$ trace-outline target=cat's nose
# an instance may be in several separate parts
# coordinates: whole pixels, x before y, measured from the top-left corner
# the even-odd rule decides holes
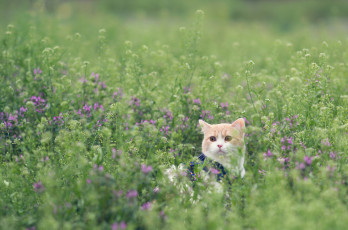
[[[218,145],[217,144],[218,148],[222,148],[222,145]]]

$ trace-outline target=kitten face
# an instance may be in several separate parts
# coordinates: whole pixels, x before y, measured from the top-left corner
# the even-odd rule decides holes
[[[245,135],[244,128],[245,128],[244,119],[240,118],[232,124],[221,124],[211,125],[201,120],[199,122],[202,128],[204,134],[204,138],[202,144],[202,150],[205,155],[215,161],[220,163],[225,167],[231,168],[235,168],[238,170],[244,170],[243,164],[244,162],[244,133]]]

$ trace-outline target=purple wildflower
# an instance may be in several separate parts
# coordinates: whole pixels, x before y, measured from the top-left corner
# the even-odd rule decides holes
[[[126,229],[127,226],[125,222],[122,221],[119,225],[117,222],[114,222],[111,226],[111,230]]]
[[[144,203],[141,207],[141,208],[143,211],[148,210],[152,209],[151,208],[151,202],[148,202]]]
[[[123,220],[120,224],[120,228],[122,229],[126,229],[126,225],[127,226],[125,222]]]
[[[120,100],[123,96],[123,92],[121,88],[118,88],[118,91],[113,93],[113,99],[116,101]]]
[[[29,109],[25,108],[23,106],[20,108],[19,115],[22,115],[23,118],[24,115],[23,114]]]
[[[264,175],[266,174],[266,171],[261,169],[258,170],[259,174]]]
[[[324,146],[331,146],[331,144],[328,138],[321,140],[321,144]]]
[[[288,144],[292,145],[293,144],[292,137],[289,137],[287,141],[288,141]]]
[[[191,92],[191,87],[188,87],[184,86],[184,94],[186,94],[190,92]]]
[[[305,150],[306,148],[306,146],[305,145],[301,140],[300,144]]]
[[[311,165],[313,157],[311,156],[312,157],[305,156],[304,159],[304,161],[308,166]]]
[[[203,120],[207,115],[207,118],[211,120],[215,118],[212,116],[210,111],[206,110],[207,111],[203,110],[201,115],[200,116]]]
[[[220,105],[222,109],[227,108],[228,108],[228,102],[223,103],[222,101],[220,104]]]
[[[161,126],[163,127],[159,130],[162,132],[166,135],[168,135],[169,131],[169,126]]]
[[[171,111],[167,111],[166,114],[163,115],[163,118],[167,119],[167,117],[170,121],[173,120],[173,115]]]
[[[36,230],[36,228],[37,227],[34,226],[26,228],[26,230]]]
[[[289,158],[287,157],[285,158],[281,157],[277,159],[279,163],[280,162],[281,164],[285,164],[289,162]]]
[[[138,196],[138,194],[136,190],[129,190],[126,196],[128,198],[134,198]]]
[[[250,121],[248,120],[244,117],[245,118],[243,118],[246,124],[249,125],[250,125]]]
[[[335,159],[336,157],[336,156],[335,152],[330,152],[329,156],[330,156],[331,159]]]
[[[33,73],[35,74],[33,75],[37,75],[42,73],[42,71],[39,67],[35,69],[34,69]]]
[[[94,77],[95,83],[98,82],[99,76],[99,74],[97,73],[92,72],[91,77]]]
[[[193,103],[195,104],[199,104],[200,106],[201,102],[199,98],[196,99],[193,99]]]
[[[144,164],[142,164],[141,167],[142,172],[145,174],[147,174],[152,171],[153,167],[152,169],[152,166],[147,166]]]
[[[273,155],[271,151],[270,150],[269,148],[266,154],[265,152],[264,155],[263,153],[264,158],[269,158],[273,157]]]
[[[132,106],[132,105],[136,105],[134,106],[138,107],[140,106],[140,99],[136,97],[132,97],[132,98],[129,104]]]
[[[81,77],[80,80],[81,83],[87,83],[87,80],[83,77]]]
[[[112,159],[115,159],[116,155],[116,148],[113,148],[112,151]]]
[[[43,182],[39,181],[38,182],[33,184],[34,190],[35,192],[40,193],[44,192],[45,188],[42,183]]]

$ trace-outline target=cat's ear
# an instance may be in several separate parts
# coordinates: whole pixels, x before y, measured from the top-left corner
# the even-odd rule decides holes
[[[231,126],[235,128],[244,136],[245,130],[245,123],[243,118],[240,118],[238,119],[231,124]]]
[[[199,124],[202,129],[203,132],[205,132],[212,127],[211,126],[211,125],[206,122],[202,120],[199,120]]]

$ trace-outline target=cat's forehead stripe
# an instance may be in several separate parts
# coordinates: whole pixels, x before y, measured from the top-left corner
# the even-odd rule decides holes
[[[234,128],[229,124],[219,124],[215,125],[212,125],[211,129],[205,134],[210,135],[218,136],[220,133],[223,136],[234,134],[234,132],[232,132],[236,129]]]

